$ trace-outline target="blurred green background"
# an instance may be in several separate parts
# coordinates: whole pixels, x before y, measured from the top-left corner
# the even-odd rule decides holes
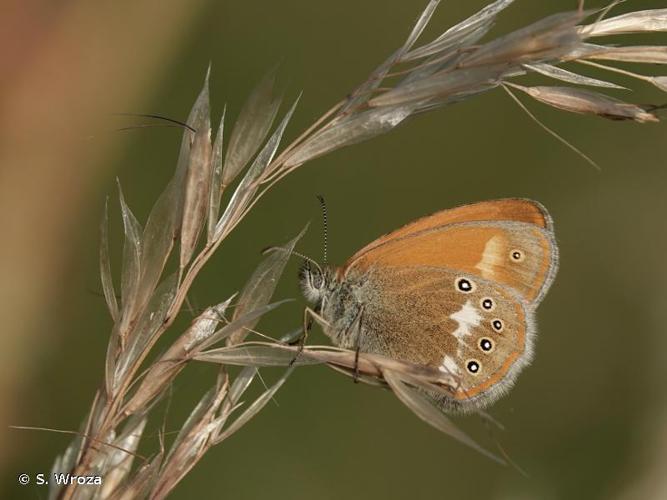
[[[221,301],[240,288],[261,259],[260,249],[292,238],[309,220],[313,223],[297,249],[320,259],[322,242],[317,194],[325,195],[329,210],[330,261],[340,264],[365,243],[419,216],[463,203],[508,196],[531,197],[543,203],[554,217],[562,264],[553,288],[538,311],[539,333],[535,363],[521,375],[515,389],[489,411],[507,427],[490,434],[475,416],[455,420],[477,440],[490,448],[496,438],[528,476],[498,465],[430,428],[410,413],[389,392],[365,387],[322,367],[299,368],[270,405],[242,431],[211,451],[177,488],[172,498],[297,499],[307,498],[598,499],[667,498],[667,392],[666,280],[667,148],[664,125],[637,125],[563,113],[523,99],[535,114],[601,164],[599,172],[541,130],[500,90],[411,120],[390,134],[311,162],[280,183],[256,208],[203,270],[191,296],[196,309]],[[403,40],[426,1],[344,0],[337,2],[212,0],[193,3],[160,63],[152,64],[142,98],[116,104],[119,112],[150,112],[184,120],[199,90],[208,62],[212,61],[211,90],[215,124],[226,102],[229,127],[252,87],[276,61],[288,103],[303,89],[304,95],[286,135],[291,139],[366,77]],[[42,324],[33,334],[30,355],[16,375],[10,424],[77,429],[102,378],[107,338],[111,325],[100,291],[97,263],[98,224],[106,194],[112,196],[114,257],[121,255],[114,177],[120,177],[128,202],[142,222],[174,167],[180,141],[179,130],[158,128],[119,133],[108,131],[125,122],[105,114],[102,118],[113,145],[102,161],[84,166],[95,174],[83,192],[76,213],[68,220],[69,238],[62,242],[61,276],[47,301],[33,304]],[[17,474],[46,472],[71,439],[68,435],[2,429],[7,433],[2,498],[46,498],[45,487],[16,485]],[[169,414],[157,411],[153,429],[166,417],[167,430],[175,430],[215,377],[211,366],[191,366],[175,386]],[[289,264],[275,298],[298,297],[260,323],[259,330],[277,337],[301,323],[303,303],[297,284],[297,260]],[[576,7],[576,2],[518,1],[501,16],[494,33],[503,33],[555,12]],[[443,2],[426,36],[436,34],[486,4],[477,0]],[[638,90],[625,98],[640,103],[664,103],[665,95],[625,78],[614,78]],[[148,40],[164,14],[156,4],[139,22]],[[629,2],[618,10],[664,7],[658,0]],[[325,343],[325,337],[317,330],[310,342]],[[112,8],[122,19],[125,1]],[[660,74],[660,67],[646,67],[646,74]],[[188,324],[187,311],[176,327]],[[268,380],[280,374],[267,369]]]

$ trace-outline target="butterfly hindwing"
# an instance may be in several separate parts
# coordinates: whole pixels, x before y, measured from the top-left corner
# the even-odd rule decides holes
[[[362,351],[378,353],[397,359],[439,368],[461,380],[453,400],[462,407],[485,403],[500,396],[503,387],[509,388],[520,368],[529,362],[532,351],[532,322],[520,299],[510,291],[493,283],[470,274],[430,267],[416,266],[397,269],[376,268],[368,275],[360,298],[363,305],[363,314],[359,329],[359,345]]]

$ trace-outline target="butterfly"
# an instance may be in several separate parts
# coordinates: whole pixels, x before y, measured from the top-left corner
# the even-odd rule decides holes
[[[541,203],[525,199],[501,199],[455,207],[421,218],[377,239],[359,250],[341,267],[303,267],[299,276],[303,292],[321,318],[324,332],[336,346],[436,368],[455,377],[459,382],[452,394],[430,394],[446,411],[464,413],[485,408],[510,390],[519,374],[532,360],[536,333],[535,311],[553,282],[558,266],[558,254],[551,217]]]

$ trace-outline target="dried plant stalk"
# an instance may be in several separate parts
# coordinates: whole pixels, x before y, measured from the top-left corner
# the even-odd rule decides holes
[[[174,175],[153,207],[143,229],[118,189],[124,233],[119,302],[113,284],[106,207],[101,227],[100,270],[105,298],[114,324],[108,346],[104,379],[78,436],[54,463],[54,471],[84,475],[99,474],[108,478],[103,489],[93,490],[74,484],[63,487],[51,482],[50,498],[164,498],[212,446],[223,441],[253,418],[284,383],[294,368],[320,363],[367,383],[388,388],[420,418],[462,442],[499,461],[456,428],[450,420],[424,396],[430,392],[451,392],[458,382],[450,373],[372,355],[319,346],[294,347],[278,342],[249,342],[245,340],[259,320],[285,301],[270,303],[275,286],[301,234],[264,259],[238,296],[232,313],[232,298],[206,309],[160,356],[153,349],[181,311],[189,290],[209,258],[269,189],[293,170],[313,159],[340,148],[386,133],[416,114],[447,106],[499,87],[518,89],[537,101],[562,110],[642,123],[658,121],[656,109],[624,102],[601,93],[582,90],[576,86],[593,86],[607,90],[624,89],[618,84],[565,69],[562,65],[584,64],[646,81],[664,92],[667,88],[666,77],[643,75],[594,62],[598,60],[640,63],[666,63],[666,48],[596,44],[587,41],[594,37],[667,31],[667,9],[634,12],[586,23],[589,13],[581,11],[556,14],[494,40],[482,41],[498,17],[514,0],[498,0],[426,43],[418,43],[440,1],[431,0],[404,42],[367,79],[282,150],[280,144],[298,99],[271,133],[282,99],[275,97],[273,71],[251,93],[226,142],[223,137],[224,114],[212,145],[208,76],[188,118]],[[135,454],[152,409],[184,368],[194,361],[220,364],[220,375],[170,444],[162,435],[162,446],[148,459]],[[279,380],[240,412],[241,399],[261,368],[270,366],[288,368]],[[518,85],[515,80],[530,73],[574,85],[570,87]],[[222,194],[240,178],[220,216]],[[166,269],[178,241],[177,269]],[[225,369],[233,364],[245,367],[232,379]],[[206,226],[206,239],[199,238]]]

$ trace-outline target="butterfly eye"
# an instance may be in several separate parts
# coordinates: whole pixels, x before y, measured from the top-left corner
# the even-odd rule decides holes
[[[481,367],[480,363],[476,360],[472,359],[466,362],[466,367],[468,371],[469,372],[474,375],[475,375],[480,372]]]
[[[483,309],[488,311],[492,311],[495,307],[495,304],[491,298],[486,297],[482,299],[481,298],[480,304]]]
[[[311,282],[313,287],[318,289],[322,287],[323,282],[323,278],[321,274],[319,273],[311,273]]]
[[[515,249],[510,252],[510,254],[511,260],[515,262],[519,262],[523,261],[525,257],[524,253],[521,250]]]
[[[499,333],[503,331],[504,327],[503,322],[499,319],[494,319],[491,323],[492,326],[495,331],[499,332]]]
[[[488,353],[492,351],[494,347],[493,342],[491,339],[487,338],[481,338],[479,344],[481,350]]]
[[[465,278],[457,278],[455,283],[458,290],[464,293],[469,293],[475,290],[476,285],[471,281]]]

